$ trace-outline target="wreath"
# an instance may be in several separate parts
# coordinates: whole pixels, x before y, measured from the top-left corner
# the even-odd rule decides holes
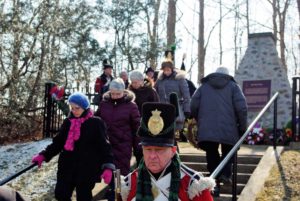
[[[249,133],[245,139],[246,143],[250,145],[254,145],[262,143],[264,140],[264,139],[266,132],[264,128],[262,128],[262,127],[258,122],[252,129]]]
[[[193,147],[198,148],[197,133],[198,128],[197,127],[197,123],[195,119],[187,119],[186,123],[185,121],[184,130],[184,134],[187,138],[189,142]]]

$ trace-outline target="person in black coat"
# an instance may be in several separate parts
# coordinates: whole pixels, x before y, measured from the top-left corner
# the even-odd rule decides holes
[[[37,155],[33,157],[32,162],[37,163],[40,168],[43,161],[49,162],[55,155],[59,154],[58,164],[57,179],[55,190],[55,198],[60,201],[71,201],[71,197],[75,188],[76,190],[77,201],[88,201],[92,200],[92,190],[96,182],[102,179],[108,184],[112,177],[112,172],[115,168],[113,161],[112,150],[106,134],[106,128],[104,122],[98,117],[94,117],[87,97],[83,93],[76,92],[69,97],[68,102],[71,108],[70,115],[64,121],[57,136],[53,137],[53,142]]]

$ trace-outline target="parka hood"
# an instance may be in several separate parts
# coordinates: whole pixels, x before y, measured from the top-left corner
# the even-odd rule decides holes
[[[173,68],[173,73],[168,77],[174,77],[175,79],[176,80],[185,79],[186,73],[185,71],[181,70],[175,68],[174,70]],[[165,77],[162,70],[160,70],[158,76],[158,80],[163,80]]]
[[[135,98],[135,94],[132,92],[128,90],[124,90],[124,96],[121,98],[115,101],[119,102],[134,102]],[[109,91],[103,94],[103,100],[106,101],[113,101],[115,100],[112,100],[110,95],[110,91]]]
[[[217,89],[221,89],[225,87],[230,81],[234,81],[235,82],[234,78],[232,76],[220,73],[213,73],[201,79],[201,82],[202,84],[207,83],[213,87]]]

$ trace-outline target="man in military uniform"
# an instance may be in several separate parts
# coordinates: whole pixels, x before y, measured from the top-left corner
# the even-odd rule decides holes
[[[176,151],[176,146],[174,146],[174,139],[176,114],[176,110],[174,105],[166,103],[149,103],[144,104],[142,108],[142,118],[141,125],[138,131],[138,135],[140,136],[144,157],[139,164],[138,168],[125,177],[121,178],[121,196],[123,201],[127,200],[146,201],[165,201],[169,200],[178,201],[178,200],[185,201],[212,201],[211,191],[215,185],[215,181],[210,178],[205,178],[202,174],[187,167],[180,162],[178,153]]]

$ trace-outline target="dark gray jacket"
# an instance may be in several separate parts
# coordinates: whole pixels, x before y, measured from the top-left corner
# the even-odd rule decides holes
[[[247,104],[244,96],[240,88],[235,81],[232,76],[219,73],[212,73],[201,80],[202,85],[197,89],[191,100],[191,115],[197,120],[198,128],[198,142],[205,141],[209,141],[233,145],[239,140],[239,134],[241,134],[247,129]]]
[[[190,113],[190,99],[189,88],[187,82],[185,78],[185,72],[177,69],[174,69],[173,73],[169,76],[167,77],[163,74],[163,70],[159,72],[158,78],[154,86],[158,94],[160,102],[165,103],[170,103],[169,97],[170,98],[170,93],[176,93],[178,97],[179,103],[179,114],[176,120],[176,129],[179,130],[183,128],[185,117],[184,113]]]

